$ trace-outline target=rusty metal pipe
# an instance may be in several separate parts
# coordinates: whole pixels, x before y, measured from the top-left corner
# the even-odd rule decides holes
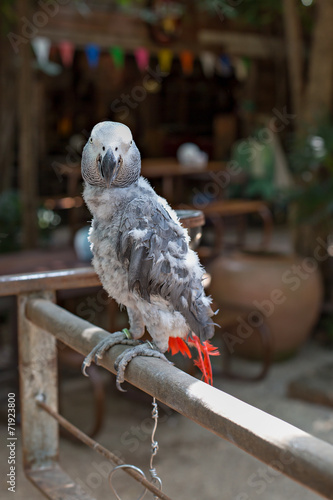
[[[147,393],[219,436],[229,441],[258,459],[326,498],[333,499],[333,446],[277,418],[272,416],[196,379],[165,362],[152,358],[138,357],[132,360],[126,371],[126,380]],[[26,312],[27,318],[36,325],[54,335],[60,340],[82,354],[87,355],[97,343],[110,334],[106,330],[101,329],[46,300],[37,298],[27,301]],[[114,366],[115,358],[127,347],[115,346],[105,354],[100,365],[115,374]]]

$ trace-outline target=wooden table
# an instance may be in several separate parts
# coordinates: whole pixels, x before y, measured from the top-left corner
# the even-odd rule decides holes
[[[267,250],[270,243],[273,227],[273,218],[272,213],[267,203],[261,200],[225,199],[227,200],[217,200],[210,203],[205,206],[201,206],[200,209],[206,217],[209,217],[212,221],[215,227],[216,237],[214,253],[218,255],[221,253],[224,247],[224,235],[223,218],[237,216],[241,218],[242,224],[239,225],[238,230],[238,244],[241,248],[244,244],[245,234],[245,219],[247,215],[254,214],[258,214],[261,218],[263,222],[263,236],[261,246],[261,250]]]
[[[181,165],[175,158],[151,158],[142,160],[141,174],[148,179],[162,178],[162,196],[166,198],[169,203],[174,203],[175,179],[179,179],[185,177],[199,175],[209,176],[209,174],[215,173],[225,169],[227,163],[220,161],[209,161],[205,167],[185,166]]]

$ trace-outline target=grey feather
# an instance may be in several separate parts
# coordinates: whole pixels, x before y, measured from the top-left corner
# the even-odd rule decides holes
[[[179,227],[172,219],[166,210],[154,200],[147,201],[143,198],[136,198],[128,205],[119,229],[118,258],[128,268],[129,284],[129,290],[134,291],[134,282],[138,285],[136,290],[142,298],[150,302],[152,296],[157,295],[171,303],[175,310],[183,314],[190,328],[199,336],[202,341],[212,337],[214,333],[214,329],[210,319],[213,311],[202,302],[203,290],[201,282],[193,277],[186,265],[185,258],[189,250],[185,237],[179,234]],[[143,237],[131,236],[131,231],[137,227],[147,231]],[[169,248],[171,243],[179,250],[171,254]],[[130,260],[127,258],[130,246]],[[177,264],[172,263],[175,259]],[[157,260],[161,263],[156,265]]]

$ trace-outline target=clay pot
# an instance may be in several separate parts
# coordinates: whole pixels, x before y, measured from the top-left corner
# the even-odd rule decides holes
[[[232,328],[232,335],[238,336],[232,347],[236,352],[247,357],[258,359],[262,357],[262,347],[257,328],[266,321],[273,343],[273,355],[275,359],[288,357],[296,351],[308,338],[320,314],[323,295],[323,287],[317,261],[313,258],[301,258],[296,256],[270,253],[238,253],[219,257],[209,266],[212,281],[209,291],[220,310],[223,321],[223,310],[227,310],[228,306],[243,309],[242,317],[245,321],[236,321]]]

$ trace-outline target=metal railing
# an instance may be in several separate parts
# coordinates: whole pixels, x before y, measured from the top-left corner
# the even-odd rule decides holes
[[[60,467],[58,461],[58,426],[63,418],[58,414],[57,387],[57,357],[56,338],[85,356],[110,333],[74,315],[54,303],[56,289],[96,286],[100,282],[91,267],[80,270],[38,273],[21,276],[0,276],[0,295],[17,295],[19,320],[19,359],[23,457],[25,473],[34,484],[50,499],[58,499],[64,493],[68,499],[93,500],[91,496],[82,491]],[[137,357],[131,361],[126,371],[126,380],[193,421],[234,444],[268,465],[326,498],[333,499],[333,446],[289,424],[198,380],[169,364],[153,358]],[[114,366],[115,358],[127,347],[115,346],[101,359],[101,366],[115,374]],[[160,498],[169,499],[149,483],[149,489]]]

